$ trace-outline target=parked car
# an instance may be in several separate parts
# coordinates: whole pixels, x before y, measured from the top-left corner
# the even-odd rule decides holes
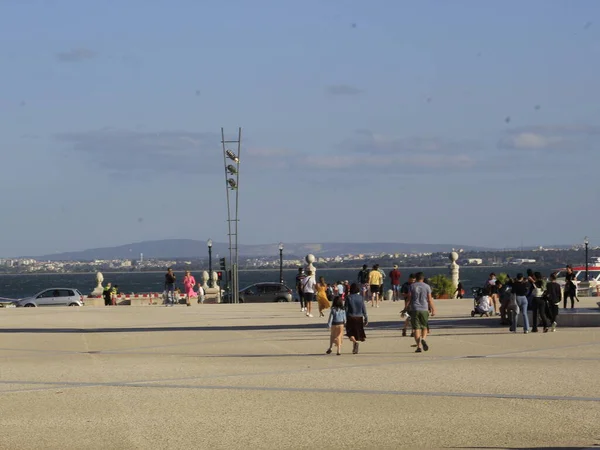
[[[76,289],[70,288],[51,288],[40,292],[33,296],[20,299],[15,301],[15,306],[20,307],[56,306],[84,306],[84,297],[82,293]]]
[[[15,305],[16,299],[12,299],[3,297],[0,297],[0,308],[5,307],[15,307]]]
[[[245,303],[284,302],[293,302],[292,291],[286,285],[274,282],[265,282],[263,283],[257,283],[247,287],[239,292],[239,303]]]

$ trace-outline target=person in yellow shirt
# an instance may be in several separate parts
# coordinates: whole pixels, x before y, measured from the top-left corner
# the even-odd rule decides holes
[[[379,307],[380,295],[382,292],[383,281],[383,277],[379,269],[379,265],[375,264],[369,274],[369,281],[371,296],[371,306]]]

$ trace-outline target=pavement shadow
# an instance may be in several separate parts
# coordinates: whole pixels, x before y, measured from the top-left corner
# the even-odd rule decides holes
[[[216,326],[178,326],[114,327],[84,328],[0,328],[0,334],[9,334],[13,333],[20,334],[66,334],[73,333],[77,334],[96,333],[122,333],[196,331],[273,331],[296,330],[326,329],[326,323],[304,323],[302,324],[271,324]],[[491,318],[468,318],[454,319],[431,319],[431,330],[456,329],[487,329],[496,328],[500,330],[506,327],[500,325],[498,320]],[[365,331],[400,327],[403,321],[388,321],[370,322]]]

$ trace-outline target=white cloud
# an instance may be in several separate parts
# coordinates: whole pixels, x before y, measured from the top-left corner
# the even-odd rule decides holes
[[[591,139],[600,134],[600,127],[585,125],[548,125],[544,126],[523,127],[510,130],[500,139],[498,146],[503,149],[522,150],[552,150],[557,149],[576,150],[588,147]]]

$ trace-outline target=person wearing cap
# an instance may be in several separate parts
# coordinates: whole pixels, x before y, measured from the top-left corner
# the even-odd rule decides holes
[[[393,293],[392,299],[394,302],[400,300],[401,291],[401,286],[400,281],[401,277],[401,273],[398,269],[398,265],[394,265],[392,270],[389,274],[392,289]]]

